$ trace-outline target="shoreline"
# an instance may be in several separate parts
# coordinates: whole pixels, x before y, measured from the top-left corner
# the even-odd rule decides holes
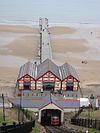
[[[55,22],[49,22],[49,28],[52,27],[58,26],[61,27],[65,26],[64,27],[66,26],[73,27],[77,27],[81,26],[89,28],[90,27],[98,27],[99,26],[100,28],[100,22],[96,23],[92,23],[80,22],[63,22],[59,23]],[[5,25],[10,26],[25,26],[37,28],[39,27],[39,20],[38,22],[32,21],[29,22],[31,23],[14,23],[17,21],[15,21],[12,23],[4,22],[6,23],[0,22],[0,26],[1,25],[7,26]]]
[[[19,25],[23,26],[21,25],[30,26],[39,25],[39,20],[33,20],[35,19],[31,20],[18,20],[20,21],[14,20],[3,20],[3,22],[0,22],[0,25]],[[88,25],[92,26],[96,25],[99,26],[100,24],[100,22],[84,22],[86,21],[82,22],[50,22],[49,20],[49,27],[50,25],[53,26],[63,26],[70,25],[68,26],[72,25],[76,26],[74,25],[87,25],[90,26]]]

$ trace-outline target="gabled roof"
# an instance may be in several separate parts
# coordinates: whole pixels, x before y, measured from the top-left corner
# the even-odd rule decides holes
[[[32,77],[34,80],[35,78],[35,66],[37,66],[29,61],[26,63],[22,66],[21,66],[17,80],[21,79],[23,76],[28,75]]]
[[[50,72],[55,76],[61,80],[63,80],[69,76],[71,76],[69,75],[73,76],[78,82],[79,80],[78,76],[75,70],[72,66],[67,63],[66,63],[59,67],[49,59],[46,59],[45,61],[38,65],[34,64],[30,62],[25,63],[23,66],[21,66],[17,80],[19,80],[26,75],[27,75],[31,76],[34,80],[39,78],[41,77],[48,72]]]
[[[60,67],[61,74],[62,76],[62,80],[63,80],[69,76],[71,75],[72,76],[78,80],[79,81],[78,75],[77,74],[75,70],[72,66],[67,63],[66,63],[61,66]]]
[[[51,103],[56,105],[58,108],[63,109],[59,103],[55,101],[58,99],[53,95],[51,94],[46,96],[42,99],[46,99],[44,103],[39,107],[42,108],[48,105],[48,104],[52,104]]]
[[[37,66],[37,79],[43,75],[47,72],[49,71],[53,73],[55,75],[60,79],[59,68],[58,66],[49,59],[46,59],[46,60]]]

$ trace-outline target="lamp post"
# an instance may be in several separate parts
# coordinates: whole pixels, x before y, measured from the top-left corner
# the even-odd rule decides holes
[[[3,106],[3,121],[5,121],[5,111],[4,100],[4,94],[2,94]]]
[[[90,126],[90,112],[91,104],[89,104],[88,109],[88,129]]]
[[[20,113],[22,100],[22,93],[20,93],[22,92],[18,93],[18,97],[20,97],[20,99],[18,100],[20,100],[18,108],[18,120],[20,123],[20,115],[21,117]]]

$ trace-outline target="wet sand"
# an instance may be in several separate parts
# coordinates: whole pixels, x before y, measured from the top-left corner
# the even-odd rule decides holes
[[[0,96],[3,92],[5,94],[3,95],[12,96],[15,89],[17,76],[18,74],[19,68],[15,67],[0,67]]]
[[[38,34],[38,29],[34,27],[30,26],[18,25],[0,25],[0,32],[7,32],[20,33],[27,33]]]
[[[67,38],[69,39],[56,39],[52,40],[52,49],[53,53],[67,53],[67,51],[70,52],[83,52],[88,50],[88,47],[84,46],[84,42],[85,43],[88,41],[84,39],[71,39]]]
[[[69,26],[63,27],[65,26],[53,26],[55,27],[50,27],[51,39],[51,44],[53,55],[53,59],[58,65],[62,65],[63,63],[67,62],[73,66],[74,67],[75,67],[78,74],[81,82],[80,83],[81,87],[84,88],[84,93],[93,93],[100,94],[99,89],[100,81],[100,73],[99,75],[100,69],[100,38],[98,38],[100,35],[100,27],[86,27],[78,26],[80,27]],[[0,82],[0,87],[5,89],[7,93],[7,91],[9,87],[14,87],[18,73],[19,69],[19,67],[29,60],[33,61],[38,60],[37,53],[38,55],[39,37],[39,33],[38,29],[34,28],[31,26],[18,26],[0,25],[0,75],[1,73]],[[0,89],[1,90],[0,92],[4,91],[4,89]],[[83,64],[82,61],[86,61]],[[92,35],[91,33],[92,30]]]
[[[20,37],[17,39],[13,41],[4,47],[6,49],[2,50],[1,48],[0,53],[2,55],[9,55],[10,53],[10,55],[22,57],[28,59],[34,59],[35,60],[36,55],[37,57],[37,47],[38,49],[37,45],[39,42],[39,36],[29,35],[31,36],[26,36]]]
[[[16,85],[16,81],[20,66],[24,64],[25,63],[30,60],[30,61],[34,61],[38,59],[37,56],[38,47],[39,43],[39,29],[35,28],[31,26],[24,26],[6,25],[0,25],[0,93],[8,93],[8,95],[12,95],[12,91],[15,87]]]
[[[54,26],[49,28],[50,33],[52,33],[52,35],[56,35],[67,34],[71,34],[75,32],[77,30],[74,28],[62,26]]]
[[[64,26],[62,31],[61,29],[61,33],[59,32],[60,28],[58,26],[58,28],[56,27],[52,28],[51,33],[51,41],[53,53],[53,57],[54,61],[60,65],[66,62],[67,62],[77,69],[76,70],[80,79],[80,84],[83,89],[84,87],[83,92],[85,94],[89,94],[93,93],[97,95],[100,95],[100,90],[99,92],[100,85],[100,81],[99,83],[100,77],[99,73],[100,71],[100,38],[97,38],[98,35],[99,37],[100,31],[100,27],[94,26],[76,26],[74,27],[75,26],[71,27],[71,31],[72,31],[72,27],[74,32],[67,32],[63,30],[65,29]],[[93,85],[94,83],[95,85],[95,86]],[[92,34],[91,32],[92,30]]]

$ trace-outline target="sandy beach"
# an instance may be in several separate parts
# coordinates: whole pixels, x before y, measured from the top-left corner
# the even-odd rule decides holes
[[[12,90],[13,90],[16,85],[16,81],[20,66],[27,62],[28,60],[33,61],[38,60],[37,55],[38,48],[39,42],[39,29],[35,28],[31,26],[27,26],[13,25],[0,25],[0,76],[0,93],[8,93],[9,96]]]
[[[54,26],[49,28],[51,35],[51,44],[53,56],[53,60],[58,64],[60,65],[66,62],[70,64],[74,67],[75,67],[78,74],[81,82],[80,83],[81,87],[84,88],[83,91],[85,94],[90,93],[100,94],[99,92],[100,84],[100,73],[99,75],[100,69],[100,27],[94,26],[84,26],[78,25],[80,26]],[[10,88],[15,87],[16,80],[20,66],[22,65],[29,60],[34,61],[38,60],[38,55],[37,57],[38,52],[39,42],[39,29],[36,28],[31,26],[25,26],[5,25],[0,25],[0,76],[0,93],[2,93],[2,91],[6,90]]]
[[[58,64],[62,64],[66,62],[67,62],[77,69],[76,70],[80,79],[80,84],[83,89],[84,87],[83,92],[84,94],[88,94],[93,93],[97,95],[100,95],[99,88],[100,90],[100,81],[99,83],[100,75],[99,76],[100,68],[100,38],[97,38],[98,35],[99,37],[100,31],[100,27],[96,26],[89,26],[85,25],[87,26],[76,26],[70,27],[68,28],[68,32],[63,30],[66,29],[66,27],[62,27],[63,31],[62,33],[62,29],[60,34],[60,27],[58,26],[51,28],[51,42],[52,46],[53,56],[54,61],[58,63]],[[71,31],[69,30],[70,28],[71,30]],[[54,28],[54,32],[53,30]]]

